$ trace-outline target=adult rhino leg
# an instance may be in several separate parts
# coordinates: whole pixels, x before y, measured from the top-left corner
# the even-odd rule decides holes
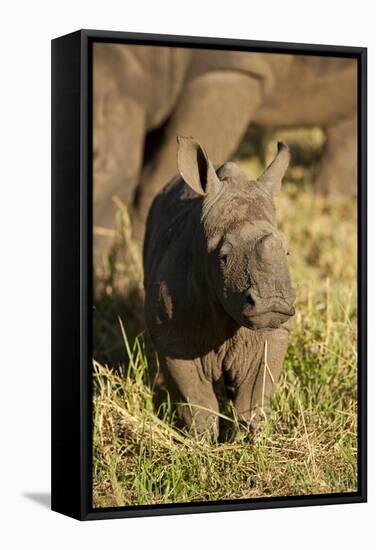
[[[212,440],[216,440],[219,432],[219,419],[217,414],[219,410],[218,402],[214,391],[212,382],[205,377],[201,366],[200,361],[165,358],[160,356],[161,367],[164,373],[169,390],[176,405],[179,419],[183,426],[189,430],[195,437],[201,438],[207,437]]]
[[[326,128],[326,133],[327,139],[325,147],[320,170],[315,183],[315,189],[319,192],[325,194],[339,194],[351,196],[355,196],[357,191],[357,119],[355,117],[340,122]]]
[[[257,428],[262,420],[265,419],[270,411],[271,400],[273,396],[281,371],[288,344],[288,339],[289,331],[283,327],[282,328],[272,331],[266,333],[264,344],[260,354],[259,365],[256,371],[252,368],[235,392],[234,407],[240,422],[248,426],[254,432]]]
[[[136,195],[133,212],[133,221],[137,235],[142,241],[145,221],[152,200],[161,189],[177,172],[176,160],[177,148],[176,141],[177,135],[192,136],[204,145],[207,152],[214,164],[220,164],[228,160],[235,151],[250,122],[253,114],[260,103],[261,95],[261,86],[258,80],[243,73],[230,71],[213,71],[198,77],[191,81],[184,90],[176,107],[165,129],[164,137],[158,151],[145,169]]]
[[[118,197],[125,205],[129,205],[133,200],[134,192],[139,180],[142,162],[143,148],[145,133],[145,108],[133,100],[112,89],[110,80],[107,88],[102,79],[96,95],[94,95],[93,134],[93,219],[94,241],[94,260],[96,267],[100,266],[109,251],[114,234],[115,225],[116,207],[113,198]],[[94,92],[96,82],[94,78]]]

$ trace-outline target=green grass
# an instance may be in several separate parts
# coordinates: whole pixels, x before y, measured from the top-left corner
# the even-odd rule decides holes
[[[133,310],[140,294],[140,273],[136,252],[126,258],[125,243],[131,239],[125,211],[119,213],[119,235],[113,256],[107,267],[106,283],[101,286],[96,298],[94,381],[93,502],[96,507],[185,502],[356,491],[357,487],[357,424],[356,281],[355,203],[351,200],[315,197],[310,190],[290,182],[277,200],[278,216],[289,246],[291,271],[297,293],[297,313],[283,370],[273,402],[272,412],[251,443],[238,433],[232,442],[213,445],[195,439],[177,430],[174,424],[174,411],[160,375],[154,349],[144,333],[137,335],[143,323]],[[252,166],[244,161],[244,169],[251,172]],[[237,423],[232,419],[235,432]]]

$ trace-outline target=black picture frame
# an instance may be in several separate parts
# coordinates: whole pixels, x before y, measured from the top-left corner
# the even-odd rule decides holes
[[[366,337],[367,323],[366,300],[367,296],[366,219],[367,81],[367,48],[272,42],[89,30],[81,30],[52,40],[52,509],[77,519],[85,520],[270,508],[363,502],[367,500],[367,379],[366,364],[367,356]],[[347,57],[356,58],[358,65],[358,399],[358,491],[354,493],[283,497],[257,498],[249,500],[222,501],[93,509],[91,504],[92,482],[91,474],[92,394],[91,358],[92,340],[92,143],[92,46],[95,41],[194,48],[233,49],[245,51]]]

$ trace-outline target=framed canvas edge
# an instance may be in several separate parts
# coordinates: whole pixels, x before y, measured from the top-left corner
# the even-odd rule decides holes
[[[80,33],[76,32],[62,39],[53,40],[51,46],[51,204],[51,277],[52,283],[51,310],[51,506],[53,510],[78,519],[83,515],[80,508],[81,494],[80,448],[83,435],[79,413],[82,396],[80,382],[81,319],[80,314],[80,260],[82,256],[80,245],[81,222],[79,209],[81,204],[80,181],[80,99],[81,95],[80,74],[81,53]]]
[[[302,43],[295,42],[269,41],[254,39],[224,38],[216,37],[206,37],[182,35],[157,34],[151,33],[96,30],[92,29],[82,29],[81,32],[90,40],[96,41],[129,43],[130,44],[161,45],[182,47],[223,49],[227,49],[259,51],[270,53],[276,51],[280,53],[292,53],[296,54],[303,53],[309,55],[340,56],[349,57],[361,55],[368,48],[355,46]]]
[[[80,211],[80,267],[78,275],[80,291],[80,391],[78,427],[79,431],[79,466],[80,486],[79,511],[70,512],[53,506],[54,510],[81,520],[87,520],[229,511],[367,502],[367,380],[366,365],[367,355],[366,332],[367,325],[366,308],[367,284],[366,266],[366,186],[367,182],[366,167],[367,151],[367,48],[355,47],[230,39],[208,38],[109,31],[83,30],[65,36],[80,35],[80,149],[79,153]],[[207,47],[271,52],[352,57],[358,60],[358,230],[358,326],[359,330],[358,343],[359,356],[358,381],[359,406],[358,411],[358,493],[349,493],[284,497],[275,497],[245,500],[166,504],[110,508],[92,508],[92,479],[91,462],[92,456],[91,405],[92,393],[91,362],[92,250],[91,178],[92,174],[90,137],[92,128],[91,114],[92,98],[90,86],[91,71],[92,42],[102,41],[152,45],[165,45],[185,47]]]

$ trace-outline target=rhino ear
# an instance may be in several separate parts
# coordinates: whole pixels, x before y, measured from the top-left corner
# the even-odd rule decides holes
[[[289,165],[290,159],[290,153],[289,148],[284,142],[278,142],[278,152],[272,163],[268,166],[263,174],[259,177],[257,181],[265,185],[268,191],[272,197],[276,195],[280,192],[282,180]]]
[[[179,172],[184,181],[196,192],[201,195],[205,195],[211,193],[217,193],[221,185],[220,181],[217,176],[213,166],[207,156],[206,152],[198,142],[194,138],[177,136],[178,146],[178,151],[177,160]]]

